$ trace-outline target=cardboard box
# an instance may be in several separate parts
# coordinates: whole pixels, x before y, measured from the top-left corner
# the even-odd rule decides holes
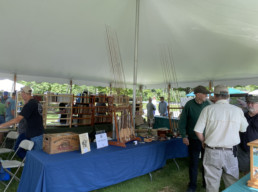
[[[44,151],[49,154],[53,154],[71,151],[79,150],[79,138],[78,134],[70,132],[66,132],[66,133],[45,134],[43,136],[43,151]]]

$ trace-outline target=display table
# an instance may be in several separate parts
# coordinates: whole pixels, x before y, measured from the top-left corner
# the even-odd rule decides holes
[[[91,146],[91,152],[81,155],[79,151],[70,152],[50,155],[42,151],[31,151],[27,153],[26,160],[18,190],[20,192],[56,192],[73,191],[82,192],[94,190],[118,183],[139,176],[149,173],[157,169],[161,168],[166,164],[166,160],[172,158],[187,157],[188,153],[187,148],[182,142],[182,139],[172,139],[172,140],[160,142],[155,142],[133,145],[133,143],[129,143],[126,148],[123,148],[115,146],[110,146],[100,149],[96,149],[96,145],[94,142]]]
[[[223,192],[257,192],[258,190],[253,188],[251,188],[247,186],[247,182],[250,178],[250,173],[248,174],[240,179],[240,180],[235,183],[229,187],[224,190]]]
[[[154,119],[155,117],[155,121],[153,127],[155,129],[159,128],[163,128],[165,127],[169,129],[170,129],[169,117],[168,119],[168,117],[160,116],[155,116]],[[179,120],[178,118],[173,118],[171,119],[172,121],[172,126],[174,123],[178,124]]]

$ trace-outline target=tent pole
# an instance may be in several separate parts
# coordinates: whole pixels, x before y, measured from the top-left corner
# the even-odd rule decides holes
[[[140,0],[136,0],[136,9],[135,26],[135,39],[134,56],[134,70],[133,87],[133,125],[135,128],[135,120],[136,104],[136,93],[137,77],[137,73],[138,57],[138,46],[139,30],[139,12]]]
[[[16,89],[16,85],[17,77],[16,72],[14,75],[13,87],[13,91],[14,93]]]
[[[70,90],[69,91],[71,95],[72,93],[72,87],[73,83],[71,79],[70,81]]]
[[[109,95],[112,95],[112,83],[110,83],[109,86],[110,90]]]
[[[211,79],[209,82],[209,89],[211,92],[213,85],[213,81]]]

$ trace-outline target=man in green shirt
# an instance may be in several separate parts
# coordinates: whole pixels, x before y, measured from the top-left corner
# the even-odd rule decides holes
[[[203,156],[203,153],[204,149],[202,148],[202,144],[197,137],[194,131],[194,128],[196,123],[203,108],[210,104],[207,100],[207,96],[210,92],[203,86],[196,86],[198,87],[194,88],[194,93],[196,97],[193,99],[188,101],[184,107],[184,108],[180,117],[179,126],[179,130],[181,135],[183,139],[183,143],[188,146],[189,158],[189,177],[190,183],[189,181],[187,192],[194,192],[196,191],[197,183],[198,167],[199,163],[199,156],[201,151]],[[204,176],[204,172],[203,175],[203,185],[205,186]]]

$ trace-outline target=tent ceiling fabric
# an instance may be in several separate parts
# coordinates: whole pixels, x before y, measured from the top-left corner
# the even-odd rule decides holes
[[[136,1],[131,0],[78,0],[74,1],[66,0],[16,0],[10,1],[0,0],[0,72],[5,76],[16,73],[18,80],[41,81],[68,83],[71,78],[74,83],[105,86],[114,80],[109,61],[106,34],[106,25],[110,26],[117,34],[124,68],[126,83],[131,86],[133,82],[134,50]],[[241,84],[256,84],[258,79],[258,1],[254,0],[196,0],[192,1],[182,0],[140,0],[140,15],[138,65],[137,83],[150,88],[165,87],[161,64],[161,52],[164,47],[171,47],[179,87],[195,86],[199,84],[207,86],[210,79],[215,83],[225,83],[230,86]]]

